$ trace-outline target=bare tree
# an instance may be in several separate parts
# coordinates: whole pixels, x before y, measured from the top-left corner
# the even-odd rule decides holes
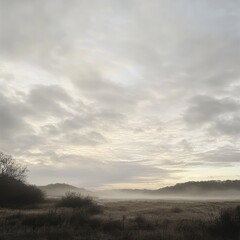
[[[6,176],[11,177],[18,180],[23,181],[24,181],[26,177],[27,167],[25,166],[23,166],[17,163],[15,159],[10,155],[7,155],[1,152],[0,153],[0,176]]]

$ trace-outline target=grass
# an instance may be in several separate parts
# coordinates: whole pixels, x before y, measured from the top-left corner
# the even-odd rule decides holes
[[[87,201],[79,207],[75,207],[75,204],[67,207],[62,205],[56,200],[49,200],[37,207],[26,209],[0,209],[0,240],[28,240],[32,239],[39,240],[59,240],[64,239],[75,240],[90,239],[108,240],[112,239],[123,240],[199,240],[239,240],[239,235],[240,223],[239,219],[240,213],[239,202],[189,202],[139,201],[101,202],[102,210],[97,213],[93,213],[83,210],[89,203],[100,206],[92,200]]]

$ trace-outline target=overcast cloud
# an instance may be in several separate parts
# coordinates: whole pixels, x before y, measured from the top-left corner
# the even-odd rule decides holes
[[[99,188],[129,187],[140,188],[157,188],[178,182],[193,180],[222,179],[235,179],[239,175],[240,167],[239,141],[240,131],[240,33],[240,2],[233,0],[203,0],[199,1],[187,0],[170,1],[166,0],[105,0],[101,1],[95,0],[68,1],[64,0],[0,0],[0,151],[11,154],[21,162],[28,165],[30,171],[28,181],[40,185],[57,182],[66,182],[80,187]]]

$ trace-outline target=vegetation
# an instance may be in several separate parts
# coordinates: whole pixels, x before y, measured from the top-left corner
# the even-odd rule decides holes
[[[24,181],[26,177],[27,167],[25,166],[23,166],[16,162],[16,161],[11,155],[7,155],[1,152],[0,153],[0,176],[5,176],[13,178],[17,180]]]
[[[188,192],[201,192],[199,191],[206,192],[211,192],[215,193],[219,191],[229,191],[231,190],[240,191],[240,180],[228,180],[224,181],[201,181],[197,182],[195,181],[183,183],[179,183],[174,186],[167,187],[157,190],[160,193],[165,193],[163,194],[172,193],[180,194]]]
[[[1,191],[0,198],[0,207],[21,207],[25,205],[34,204],[42,202],[44,199],[44,194],[37,187],[25,184],[19,180],[17,180],[11,177],[5,176],[0,176],[0,187]]]
[[[67,192],[73,192],[78,193],[85,196],[92,195],[94,194],[92,192],[87,190],[83,188],[79,188],[68,184],[62,183],[56,183],[54,184],[49,184],[45,186],[38,186],[38,188],[42,190],[47,196],[54,197],[61,197]]]
[[[6,155],[0,152],[0,165],[1,169],[0,176],[0,188],[1,192],[0,197],[0,207],[21,207],[25,205],[41,203],[44,199],[44,195],[42,191],[37,188],[37,187],[25,184],[24,182],[26,175],[27,168],[23,167],[14,160],[10,155]]]
[[[223,209],[220,213],[219,218],[216,219],[211,226],[211,230],[214,236],[222,237],[230,239],[236,239],[238,240],[240,236],[240,206],[235,207],[237,208],[233,208]]]
[[[23,240],[59,240],[63,239],[76,240],[92,240],[96,239],[103,240],[109,239],[124,240],[217,240],[240,240],[240,207],[239,203],[229,202],[170,202],[147,201],[103,202],[102,207],[90,197],[85,197],[76,193],[70,192],[60,199],[45,200],[42,191],[35,187],[24,183],[26,168],[22,167],[15,162],[12,157],[1,154],[0,193],[0,240],[16,239]],[[36,209],[32,204],[38,204]]]
[[[56,206],[58,207],[62,207],[79,209],[86,212],[86,213],[97,214],[101,212],[101,207],[95,202],[94,202],[92,198],[88,197],[80,196],[82,195],[72,192],[68,192],[65,196],[61,198],[61,199],[57,204]]]
[[[55,207],[59,200],[51,200],[42,205],[38,208],[18,211],[0,209],[0,239],[11,239],[28,240],[32,239],[39,240],[59,240],[63,239],[76,240],[93,240],[97,239],[102,240],[110,239],[123,240],[203,240],[239,240],[239,221],[238,219],[240,207],[237,207],[237,203],[229,202],[208,203],[198,202],[169,202],[139,202],[135,201],[129,202],[105,202],[101,213],[97,214],[87,213],[80,208],[62,207]],[[181,209],[181,212],[175,213],[171,210],[177,208]],[[226,208],[221,210],[222,205]]]

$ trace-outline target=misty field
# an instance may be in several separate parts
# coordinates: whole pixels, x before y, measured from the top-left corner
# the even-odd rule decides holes
[[[91,239],[108,240],[112,239],[133,240],[171,240],[176,239],[180,240],[217,239],[239,239],[239,227],[240,223],[235,221],[239,221],[240,211],[237,207],[240,202],[226,202],[168,201],[135,200],[133,201],[106,201],[102,200],[97,202],[98,210],[89,212],[82,208],[74,208],[56,207],[58,200],[52,199],[36,206],[19,209],[0,209],[0,240],[30,240],[34,239],[38,240],[79,239]],[[234,209],[238,211],[234,216],[232,214]]]

